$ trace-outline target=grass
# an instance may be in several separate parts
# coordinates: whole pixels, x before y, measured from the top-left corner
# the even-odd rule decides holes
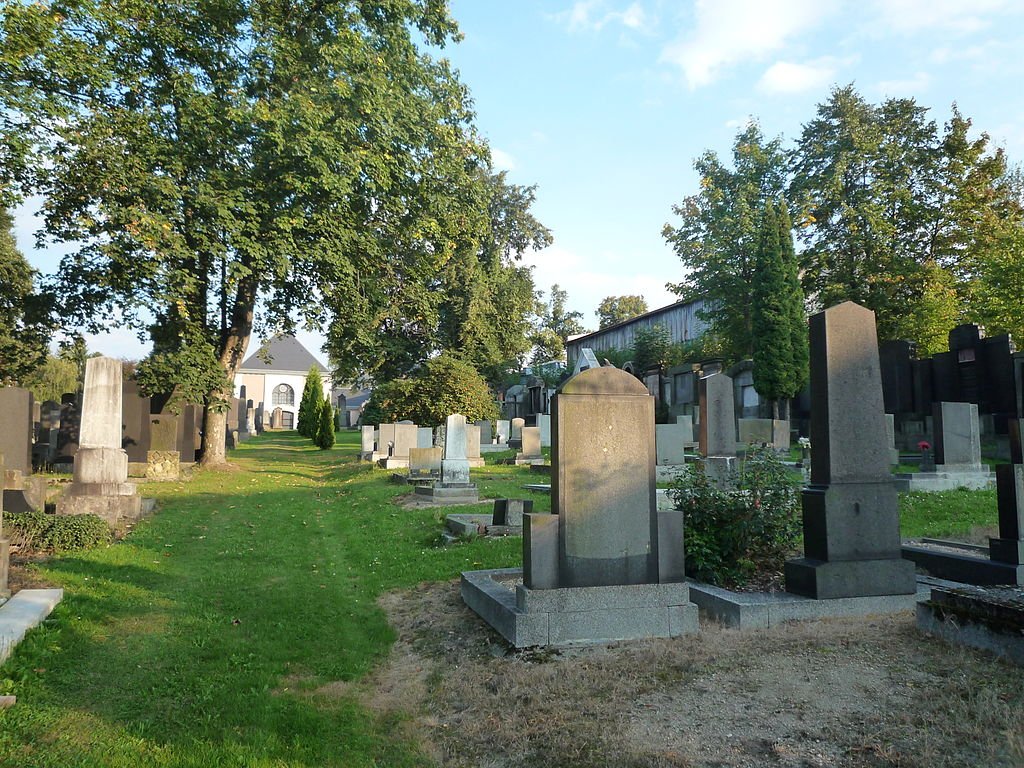
[[[159,498],[159,512],[116,546],[53,559],[35,566],[35,577],[65,588],[65,599],[41,628],[30,635],[0,672],[0,693],[17,694],[18,705],[0,713],[0,766],[410,766],[430,763],[388,718],[382,720],[346,696],[320,696],[315,692],[332,682],[357,680],[388,652],[394,635],[375,599],[388,589],[453,578],[463,569],[516,565],[520,559],[518,539],[478,540],[449,547],[438,547],[441,509],[405,510],[392,503],[406,489],[357,461],[358,434],[342,432],[336,450],[321,453],[293,433],[250,440],[231,455],[238,471],[199,471],[191,484],[149,485],[144,492]],[[478,477],[484,495],[522,495],[512,467],[487,467]],[[546,497],[536,497],[536,506],[548,509]]]
[[[294,433],[277,433],[251,440],[232,453],[235,470],[199,471],[191,483],[149,484],[143,492],[158,499],[160,510],[118,545],[54,558],[31,566],[33,579],[65,588],[65,599],[42,626],[30,634],[0,671],[0,694],[17,694],[18,705],[0,712],[0,764],[25,768],[85,766],[405,767],[433,764],[398,714],[367,709],[345,685],[360,680],[389,652],[395,636],[376,600],[388,590],[455,578],[461,570],[516,565],[520,560],[520,540],[478,538],[443,548],[439,534],[445,509],[404,509],[393,502],[408,488],[388,482],[388,474],[357,462],[358,433],[340,432],[335,450],[320,452]],[[942,494],[909,494],[901,499],[904,536],[949,536],[995,522],[994,492],[953,492]],[[550,495],[524,491],[521,485],[542,479],[527,468],[490,463],[472,473],[484,497],[532,497],[536,511],[550,511]],[[489,501],[462,511],[489,509]]]

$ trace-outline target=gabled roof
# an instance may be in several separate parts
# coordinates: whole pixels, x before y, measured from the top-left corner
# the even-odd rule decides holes
[[[282,335],[273,338],[243,362],[240,368],[241,373],[291,372],[305,374],[314,365],[323,374],[330,374],[329,370],[318,360],[293,336]]]

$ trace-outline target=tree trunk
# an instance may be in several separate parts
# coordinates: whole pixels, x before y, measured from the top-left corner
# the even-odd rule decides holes
[[[226,450],[227,406],[234,393],[234,380],[244,358],[252,330],[257,283],[252,279],[243,279],[238,286],[230,315],[230,324],[221,331],[220,362],[224,369],[228,382],[224,389],[211,391],[208,395],[204,419],[204,447],[201,467],[227,464]]]

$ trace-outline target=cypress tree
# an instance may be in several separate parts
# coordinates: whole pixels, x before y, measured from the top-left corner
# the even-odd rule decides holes
[[[789,300],[788,311],[791,334],[792,368],[792,385],[787,397],[796,397],[809,379],[809,359],[808,332],[804,294],[800,278],[798,261],[793,243],[791,219],[784,198],[780,205],[780,210],[778,219],[782,261],[786,286]]]
[[[796,377],[793,367],[792,292],[786,280],[780,231],[779,217],[772,202],[767,202],[764,209],[761,230],[754,264],[752,300],[753,379],[754,387],[760,395],[773,401],[773,416],[778,418],[778,400],[792,396]]]
[[[316,366],[311,366],[307,375],[298,413],[297,430],[301,435],[311,438],[315,438],[318,428],[320,412],[320,404],[323,397],[323,388],[320,373]]]
[[[322,450],[328,450],[334,446],[335,442],[335,435],[333,411],[333,407],[330,398],[326,397],[320,404],[319,413],[315,435],[315,443]]]

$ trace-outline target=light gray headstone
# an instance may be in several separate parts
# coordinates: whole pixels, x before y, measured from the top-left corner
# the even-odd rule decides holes
[[[96,357],[87,359],[83,397],[83,404],[79,438],[80,447],[121,449],[122,428],[122,365],[120,361],[109,357]]]
[[[433,430],[428,427],[419,427],[417,435],[417,448],[429,448],[434,446],[434,441]]]
[[[972,403],[942,402],[934,405],[935,454],[938,471],[981,471],[980,439],[978,406]]]
[[[540,443],[542,447],[551,447],[551,418],[549,414],[537,414],[537,426],[540,431]]]
[[[444,457],[441,468],[441,483],[446,486],[457,485],[468,485],[470,481],[469,476],[469,464],[466,451],[466,417],[458,413],[446,417],[445,432]]]
[[[584,370],[600,367],[600,364],[597,359],[595,354],[591,348],[583,348],[580,352],[580,357],[576,360],[572,375],[576,375]]]
[[[688,429],[686,425],[675,423],[677,424],[659,424],[655,426],[657,465],[666,466],[682,465],[685,461],[684,456],[686,443],[693,441],[686,438],[692,438],[692,427]]]
[[[476,423],[479,429],[480,441],[481,445],[488,445],[492,444],[493,436],[493,426],[490,420],[481,420]]]
[[[700,452],[705,456],[735,456],[736,452],[735,410],[733,380],[722,372],[701,378],[699,382],[700,404],[700,415],[699,436]]]
[[[434,447],[427,448],[409,448],[409,477],[430,476],[440,476],[442,461],[442,449]]]
[[[394,446],[396,438],[396,424],[392,423],[379,424],[378,430],[377,449],[378,453],[385,456],[390,456],[394,450]]]
[[[738,436],[738,442],[743,446],[751,444],[758,446],[773,443],[773,420],[758,418],[741,418],[737,420]]]
[[[504,420],[500,419],[496,421],[497,444],[507,444],[509,438],[511,425],[509,420]]]
[[[688,414],[686,415],[680,415],[676,417],[676,424],[684,429],[684,442],[689,443],[695,443],[693,429],[693,416]]]
[[[466,434],[466,458],[472,460],[481,458],[481,430],[478,424],[467,424],[465,428]]]
[[[416,424],[409,422],[401,422],[394,425],[395,429],[395,444],[393,457],[407,459],[409,449],[417,447],[418,435],[418,428]]]
[[[539,427],[523,427],[521,434],[522,446],[520,451],[521,455],[527,458],[538,458],[542,457],[541,444],[541,433]]]
[[[375,449],[375,428],[371,425],[363,425],[360,430],[361,438],[361,452],[365,454],[372,453]]]
[[[510,423],[510,427],[509,440],[515,440],[520,439],[522,430],[525,425],[525,420],[522,418],[513,418]]]

